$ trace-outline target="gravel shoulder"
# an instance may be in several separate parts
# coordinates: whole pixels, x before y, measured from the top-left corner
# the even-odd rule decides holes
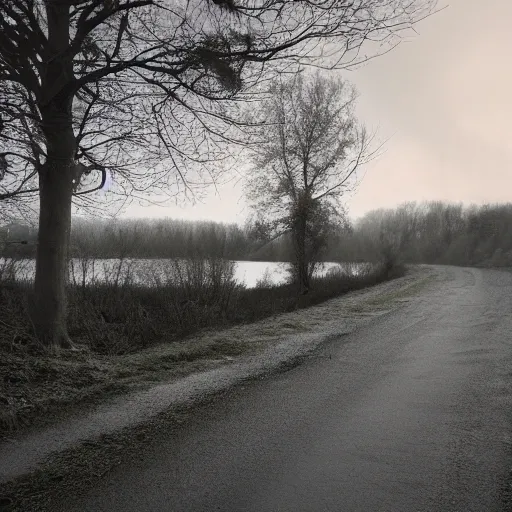
[[[81,485],[88,485],[127,457],[136,454],[138,444],[152,437],[155,432],[179,423],[193,405],[210,400],[232,387],[244,381],[257,378],[292,367],[311,355],[324,343],[335,337],[351,333],[377,318],[397,309],[436,280],[437,272],[432,267],[411,267],[406,276],[368,289],[353,292],[313,307],[221,331],[204,332],[186,341],[205,350],[209,357],[200,364],[190,365],[181,374],[175,370],[180,346],[162,345],[125,358],[123,366],[129,377],[130,367],[154,369],[155,365],[161,365],[160,371],[151,375],[158,382],[151,385],[150,379],[141,379],[130,393],[114,397],[24,433],[19,433],[0,442],[0,511],[3,504],[11,510],[48,510],[47,503],[55,493],[61,495]],[[230,348],[226,351],[210,349],[215,346]]]

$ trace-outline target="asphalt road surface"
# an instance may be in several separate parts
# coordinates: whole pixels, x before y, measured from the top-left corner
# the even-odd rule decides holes
[[[509,436],[510,431],[512,355],[512,274],[505,271],[438,267],[436,282],[398,311],[379,318],[357,332],[330,342],[306,363],[283,374],[237,388],[212,404],[199,408],[183,426],[164,434],[141,454],[139,460],[121,465],[85,495],[69,498],[54,509],[66,511],[237,512],[357,512],[496,511],[512,509],[508,502],[508,476],[511,460]]]

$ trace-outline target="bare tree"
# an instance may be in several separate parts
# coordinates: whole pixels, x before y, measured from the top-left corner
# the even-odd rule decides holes
[[[356,96],[354,88],[346,82],[336,79],[327,79],[318,74],[304,78],[302,74],[275,85],[272,97],[264,105],[263,112],[267,125],[264,129],[263,141],[254,151],[254,171],[248,185],[248,194],[254,208],[271,222],[277,235],[290,232],[295,251],[295,260],[292,267],[295,281],[299,284],[302,293],[308,292],[310,279],[318,262],[318,254],[325,248],[330,231],[338,218],[342,219],[341,199],[346,190],[354,184],[356,170],[374,155],[370,148],[371,140],[364,128],[359,127],[353,112]]]
[[[430,13],[436,0],[211,0],[1,0],[0,5],[0,174],[3,200],[38,194],[40,207],[33,318],[38,337],[50,347],[71,346],[66,327],[65,295],[72,196],[86,198],[86,193],[104,187],[107,180],[114,181],[111,194],[145,195],[150,191],[193,192],[195,186],[216,179],[216,168],[210,162],[226,158],[225,141],[243,141],[243,124],[237,121],[240,101],[246,99],[278,69],[289,69],[309,63],[339,68],[365,59],[358,54],[365,40],[377,40],[388,48],[397,42],[396,35]]]

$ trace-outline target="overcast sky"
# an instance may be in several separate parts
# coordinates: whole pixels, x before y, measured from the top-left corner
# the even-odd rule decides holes
[[[405,201],[441,200],[467,203],[504,202],[512,200],[512,29],[512,0],[449,0],[449,7],[417,26],[418,36],[386,55],[372,61],[356,71],[344,72],[342,76],[353,82],[359,91],[358,116],[369,128],[379,128],[380,139],[388,139],[385,153],[367,168],[357,190],[347,200],[350,216],[357,217],[372,209],[393,206]],[[243,221],[247,212],[241,193],[241,187],[231,184],[220,188],[218,197],[213,194],[202,204],[197,205],[142,208],[132,204],[125,216],[173,217],[224,221]]]

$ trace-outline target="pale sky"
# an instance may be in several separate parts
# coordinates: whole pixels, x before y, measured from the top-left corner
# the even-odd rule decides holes
[[[359,187],[347,200],[350,216],[357,217],[372,209],[394,206],[406,201],[441,200],[467,203],[512,202],[512,0],[448,0],[448,8],[417,25],[418,35],[386,55],[373,60],[357,71],[345,72],[341,75],[355,84],[359,92],[358,117],[369,129],[377,128],[381,139],[389,139],[384,154],[366,168]],[[193,205],[143,208],[133,205],[126,212],[126,216],[141,216],[204,219],[228,222],[243,222],[247,212],[240,185],[229,184],[219,189],[219,197],[213,193],[201,204]]]

